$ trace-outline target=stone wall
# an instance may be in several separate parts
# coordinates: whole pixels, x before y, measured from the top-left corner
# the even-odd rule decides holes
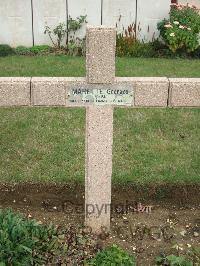
[[[44,29],[46,24],[52,27],[56,26],[61,22],[66,22],[68,16],[75,18],[81,15],[87,15],[88,24],[97,26],[103,24],[107,26],[115,26],[118,22],[118,29],[120,30],[137,21],[137,35],[139,39],[151,40],[153,36],[158,36],[157,26],[157,22],[168,16],[171,0],[163,0],[161,1],[155,0],[76,0],[7,0],[0,0],[0,43],[8,44],[15,47],[21,45],[28,46],[46,44],[52,44],[47,35],[44,35]],[[77,33],[80,38],[85,35],[85,27]]]

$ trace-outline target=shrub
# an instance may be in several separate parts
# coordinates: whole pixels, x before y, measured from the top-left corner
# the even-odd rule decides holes
[[[73,56],[85,56],[86,52],[86,47],[85,38],[83,39],[78,39],[78,38],[74,41],[70,40],[67,46],[67,49],[66,50],[68,55]]]
[[[28,265],[43,264],[45,261],[45,255],[42,254],[49,251],[54,248],[55,242],[54,236],[56,232],[55,228],[51,225],[48,226],[39,224],[35,221],[26,219],[22,216],[14,213],[10,210],[0,210],[0,265]]]
[[[130,56],[135,57],[156,57],[156,53],[155,51],[152,43],[147,43],[136,41],[132,47],[130,49]]]
[[[200,59],[200,45],[195,51],[191,53],[191,56],[195,58]]]
[[[19,47],[15,48],[15,51],[17,55],[32,55],[32,53],[31,53],[29,48],[22,46],[17,46]]]
[[[69,15],[68,24],[66,25],[65,23],[61,23],[57,25],[54,29],[52,29],[47,25],[46,24],[44,34],[48,34],[49,37],[52,43],[55,48],[62,49],[62,43],[66,36],[66,44],[71,43],[76,45],[76,40],[80,40],[75,37],[76,32],[83,26],[83,24],[87,23],[86,19],[87,15],[83,16],[82,15],[73,20]]]
[[[52,29],[47,25],[46,24],[44,34],[48,34],[49,37],[52,43],[55,48],[61,49],[61,44],[64,39],[65,36],[67,31],[67,28],[65,23],[60,23],[53,29]],[[55,38],[58,40],[54,41],[54,37],[51,35],[54,34]]]
[[[14,49],[12,48],[8,45],[2,44],[0,44],[0,57],[2,57],[14,54]]]
[[[155,49],[154,44],[153,42],[146,43],[138,41],[138,40],[135,41],[131,41],[125,38],[119,37],[117,37],[117,42],[116,55],[121,57],[122,56],[141,57],[157,57],[158,55]]]
[[[140,41],[136,39],[135,35],[135,28],[134,24],[130,24],[127,29],[125,29],[122,33],[118,34],[117,33],[116,48],[116,55],[120,57],[124,56],[139,57],[157,57],[159,56],[158,47],[163,47],[163,43],[162,45],[157,39],[152,42],[145,43],[144,41]]]
[[[67,45],[66,50],[67,48],[67,53],[68,55],[77,56],[81,56],[85,55],[86,51],[86,49],[85,36],[83,39],[76,37],[76,32],[80,30],[83,26],[83,25],[87,23],[86,19],[87,17],[87,15],[83,16],[82,15],[73,20],[70,16],[69,16],[67,32],[67,42],[66,40]]]
[[[16,54],[19,55],[25,55],[29,56],[38,55],[42,55],[50,53],[52,50],[52,48],[50,46],[46,45],[41,45],[39,46],[35,46],[28,48],[29,47],[20,46],[15,49]]]
[[[113,266],[117,266],[121,265],[124,266],[132,266],[136,265],[135,258],[132,256],[131,256],[124,251],[122,249],[115,245],[112,246],[98,253],[97,254],[94,259],[91,260],[88,264],[88,265],[99,266],[108,266],[112,265]]]
[[[158,29],[160,30],[160,34],[166,44],[173,53],[177,52],[179,50],[185,51],[189,53],[196,50],[199,46],[200,21],[200,16],[196,7],[188,4],[184,5],[173,4],[171,8],[170,15],[170,19],[168,20],[164,19],[162,22],[158,23]]]
[[[181,256],[170,255],[165,257],[166,256],[157,257],[156,260],[156,265],[175,266],[193,266],[193,263],[192,262],[187,260],[185,257]]]
[[[47,54],[52,51],[52,48],[50,46],[46,45],[40,45],[38,46],[34,46],[30,48],[30,50],[34,55],[38,55],[38,54],[40,55]]]
[[[137,57],[157,57],[157,55],[156,51],[154,47],[154,44],[150,42],[148,43],[141,42],[137,40],[132,40],[125,38],[127,37],[118,36],[117,38],[117,42],[116,55],[120,57],[124,56]]]

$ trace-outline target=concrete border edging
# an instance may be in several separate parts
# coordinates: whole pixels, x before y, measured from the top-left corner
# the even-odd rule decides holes
[[[67,102],[68,92],[71,86],[83,84],[87,84],[85,77],[29,77],[0,77],[0,106],[61,106],[70,107]],[[131,107],[200,107],[200,78],[176,78],[156,77],[116,77],[114,83],[117,84],[121,83],[125,85],[126,83],[133,86],[134,94],[134,100]]]

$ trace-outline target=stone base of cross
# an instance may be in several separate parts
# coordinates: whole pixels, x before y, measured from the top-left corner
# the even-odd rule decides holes
[[[184,79],[152,78],[115,78],[115,58],[116,36],[115,27],[88,27],[86,39],[87,43],[86,64],[86,69],[87,73],[86,78],[0,78],[0,106],[54,106],[77,107],[86,107],[86,143],[85,156],[86,160],[85,167],[85,223],[92,228],[94,232],[100,232],[102,227],[110,228],[111,194],[112,158],[113,130],[113,110],[114,106],[149,107],[200,107],[200,79]]]

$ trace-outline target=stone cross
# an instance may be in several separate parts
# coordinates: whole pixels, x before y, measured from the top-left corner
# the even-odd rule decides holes
[[[119,84],[115,84],[115,58],[116,36],[116,29],[112,27],[102,27],[87,27],[86,39],[87,43],[86,48],[86,84],[76,85],[69,90],[68,95],[68,105],[73,106],[86,105],[86,144],[85,155],[86,159],[85,168],[85,211],[86,225],[91,227],[95,232],[99,232],[102,227],[110,228],[111,187],[112,165],[113,124],[113,105],[131,105],[133,99],[131,87],[124,86]]]
[[[17,78],[13,77],[9,78],[0,78],[0,106],[45,106],[86,107],[86,143],[85,156],[86,160],[85,167],[85,219],[86,225],[90,226],[95,232],[100,232],[102,227],[110,228],[112,159],[113,129],[113,106],[149,107],[200,107],[200,79],[186,78],[182,79],[161,77],[155,78],[130,77],[120,78],[115,77],[115,53],[116,31],[113,27],[102,27],[88,27],[86,35],[87,48],[86,55],[86,78],[48,78],[44,77],[38,78]]]
[[[108,97],[108,93],[107,88],[110,87],[105,85],[100,87],[99,95],[103,98],[97,97],[94,101],[102,101],[102,105],[96,105],[94,104],[86,108],[86,142],[85,187],[85,201],[86,225],[90,226],[93,230],[98,232],[102,227],[110,228],[110,215],[111,193],[112,160],[113,128],[113,108],[108,101],[108,105],[103,105]],[[87,41],[86,60],[87,84],[110,84],[114,83],[115,75],[115,52],[116,32],[114,28],[94,28],[88,27],[86,39]],[[101,91],[106,90],[106,94]]]

